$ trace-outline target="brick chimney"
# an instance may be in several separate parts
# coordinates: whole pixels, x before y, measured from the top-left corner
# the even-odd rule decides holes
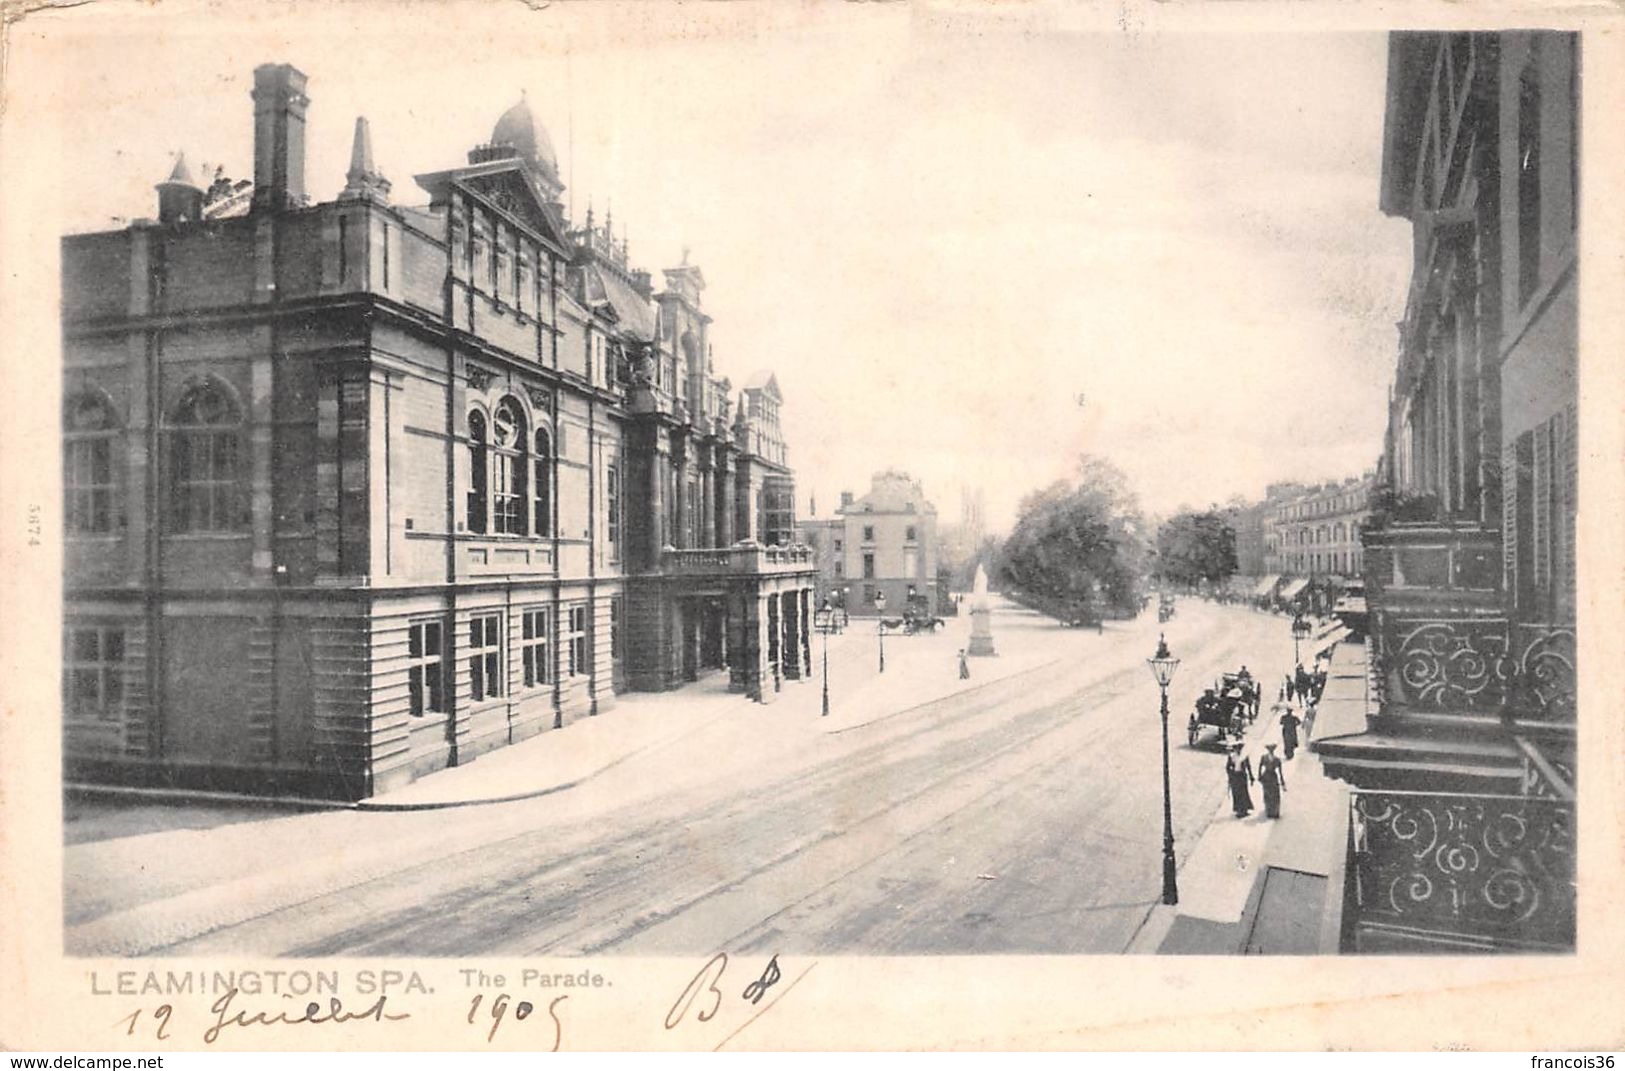
[[[288,64],[267,64],[256,68],[252,95],[255,107],[254,183],[252,209],[278,211],[302,206],[305,202],[305,116],[309,101],[304,92],[307,80],[304,74]]]

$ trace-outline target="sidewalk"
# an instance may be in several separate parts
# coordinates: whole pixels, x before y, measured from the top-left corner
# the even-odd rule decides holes
[[[495,803],[538,797],[569,789],[645,752],[658,750],[708,727],[739,718],[768,719],[795,738],[802,732],[842,733],[901,715],[931,702],[1054,663],[1078,643],[1078,633],[998,599],[992,624],[996,642],[1012,653],[970,660],[971,679],[958,678],[957,652],[968,642],[969,613],[948,620],[937,633],[908,636],[889,632],[885,638],[886,672],[879,673],[879,640],[874,619],[857,618],[839,635],[811,637],[812,664],[803,679],[782,681],[771,702],[761,705],[727,689],[727,673],[717,673],[672,692],[621,694],[607,711],[482,756],[470,765],[434,772],[397,790],[354,805],[364,811],[414,810]],[[821,713],[826,638],[828,650],[831,709],[827,719]]]
[[[1127,951],[1136,954],[1190,955],[1261,954],[1315,954],[1320,952],[1321,921],[1327,896],[1342,895],[1331,880],[1340,873],[1338,830],[1346,820],[1347,786],[1325,776],[1300,727],[1300,746],[1284,767],[1285,790],[1279,819],[1264,817],[1261,787],[1251,786],[1255,810],[1246,819],[1235,819],[1227,792],[1213,820],[1178,869],[1180,904],[1155,906]],[[1247,740],[1246,751],[1255,769],[1269,742],[1280,744],[1280,729],[1267,701]],[[1302,718],[1302,705],[1293,705]]]

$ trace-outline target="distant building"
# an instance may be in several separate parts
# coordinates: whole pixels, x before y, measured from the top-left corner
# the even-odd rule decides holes
[[[1268,511],[1268,503],[1262,502],[1246,506],[1226,508],[1225,512],[1235,537],[1235,550],[1237,562],[1237,577],[1258,579],[1266,572],[1265,547],[1265,522]]]
[[[835,519],[800,521],[798,528],[802,541],[811,545],[818,568],[818,588],[854,615],[899,614],[910,604],[938,614],[941,601],[937,577],[937,516],[935,508],[924,496],[919,484],[904,473],[888,471],[875,474],[869,493],[858,499],[844,491]]]
[[[1345,580],[1362,574],[1364,560],[1358,534],[1369,515],[1374,473],[1299,489],[1267,499],[1262,527],[1264,572],[1284,577]]]
[[[526,101],[512,106],[461,166],[416,176],[427,204],[398,206],[374,164],[366,121],[358,120],[347,184],[335,202],[311,205],[304,189],[306,75],[284,64],[254,72],[254,182],[197,184],[182,161],[158,188],[158,220],[62,240],[65,470],[64,743],[68,778],[358,799],[610,707],[620,689],[660,690],[724,670],[734,690],[765,701],[807,665],[813,564],[792,542],[794,499],[774,377],[758,373],[739,395],[713,372],[701,272],[684,257],[658,293],[606,220],[574,226],[564,217],[557,156]]]

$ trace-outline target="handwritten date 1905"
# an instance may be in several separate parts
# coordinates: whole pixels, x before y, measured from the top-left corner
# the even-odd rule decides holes
[[[525,1022],[536,1010],[532,1002],[525,1000],[511,1001],[508,993],[499,993],[490,1003],[487,1012],[491,1022],[487,1037],[488,1042],[492,1041],[499,1028],[510,1013],[515,1022]],[[559,1051],[562,1039],[562,1024],[557,1007],[568,998],[566,994],[552,999],[547,1005],[546,1011],[551,1022],[553,1035],[552,1051]],[[480,993],[473,996],[467,1016],[467,1023],[474,1025],[486,994]]]

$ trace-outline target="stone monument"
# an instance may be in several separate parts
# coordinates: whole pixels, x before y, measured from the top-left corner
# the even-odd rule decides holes
[[[971,656],[992,656],[997,654],[993,641],[990,623],[991,614],[987,586],[987,580],[984,567],[979,563],[973,582],[972,604],[970,613],[972,624],[967,654]]]

